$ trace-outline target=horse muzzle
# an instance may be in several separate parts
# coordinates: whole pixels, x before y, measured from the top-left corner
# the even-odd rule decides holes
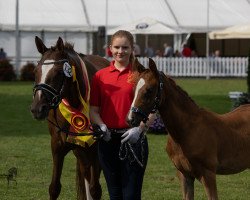
[[[147,122],[148,118],[148,114],[147,114],[140,109],[136,107],[132,107],[129,114],[127,118],[127,122],[130,126],[135,127],[140,125],[140,124],[142,120],[145,124]]]
[[[34,119],[39,120],[45,120],[48,116],[50,108],[49,107],[46,103],[36,103],[34,100],[31,105],[30,110]]]

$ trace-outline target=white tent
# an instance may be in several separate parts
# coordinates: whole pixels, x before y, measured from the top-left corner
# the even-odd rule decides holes
[[[243,39],[250,38],[250,22],[242,24],[239,25],[233,26],[232,26],[222,30],[214,31],[210,32],[209,34],[209,38],[212,39]]]
[[[74,31],[89,32],[96,31],[98,26],[103,26],[107,25],[108,29],[114,28],[123,24],[127,24],[145,17],[150,17],[171,27],[186,32],[207,32],[207,29],[214,30],[246,22],[250,20],[250,4],[248,0],[166,0],[79,0],[4,0],[0,0],[0,31],[15,30],[15,9],[16,1],[19,1],[20,31],[42,31]],[[209,19],[209,27],[207,27],[207,16]],[[209,10],[206,3],[209,2]],[[210,13],[207,15],[207,10]]]
[[[107,32],[108,35],[111,35],[115,33],[116,31],[121,30],[126,30],[132,33],[133,34],[172,34],[179,33],[172,28],[164,24],[163,23],[148,17],[146,17],[132,22],[128,24],[122,25],[112,29],[109,29]]]
[[[178,32],[163,23],[148,17],[146,17],[132,22],[132,23],[127,24],[116,27],[117,28],[109,29],[107,32],[108,35],[111,35],[115,33],[116,31],[121,30],[126,30],[132,33],[133,35],[142,34],[146,35],[145,42],[145,47],[148,47],[148,35],[155,34],[177,34]]]
[[[167,25],[180,33],[206,32],[220,29],[250,21],[250,5],[249,0],[153,0],[0,0],[0,46],[6,50],[9,56],[16,56],[15,48],[16,26],[16,2],[19,2],[19,26],[21,44],[21,48],[20,52],[22,57],[37,57],[39,55],[35,48],[34,39],[35,35],[44,37],[46,45],[52,45],[59,36],[75,44],[75,49],[84,53],[91,53],[93,41],[93,32],[97,31],[99,26],[106,26],[108,30],[147,17],[154,19],[165,25]]]

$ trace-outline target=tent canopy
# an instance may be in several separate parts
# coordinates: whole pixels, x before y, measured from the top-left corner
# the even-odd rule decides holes
[[[110,35],[114,34],[116,31],[121,30],[125,30],[129,31],[133,34],[174,34],[178,32],[168,26],[158,21],[151,18],[146,17],[135,21],[131,23],[119,26],[113,29],[108,30],[107,34]]]
[[[187,1],[183,0],[108,0],[24,0],[18,0],[20,9],[19,14],[19,22],[21,31],[73,31],[90,32],[98,30],[98,26],[105,26],[107,21],[107,30],[112,29],[121,25],[130,23],[148,16],[181,32],[204,32],[220,29],[249,21],[250,17],[250,4],[248,0],[209,0],[209,29],[207,26],[207,0],[191,0]],[[0,30],[4,31],[15,30],[15,16],[16,0],[0,0]],[[108,10],[106,15],[106,2]]]
[[[250,38],[250,22],[242,24],[239,25],[233,26],[232,26],[222,30],[217,31],[213,31],[209,33],[209,38],[212,39],[239,39]]]

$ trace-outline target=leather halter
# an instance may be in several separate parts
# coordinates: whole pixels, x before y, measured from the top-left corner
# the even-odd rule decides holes
[[[163,89],[163,78],[162,78],[164,74],[163,73],[162,71],[158,72],[159,78],[159,82],[158,87],[157,94],[154,101],[153,107],[151,111],[147,113],[141,110],[141,109],[137,107],[133,107],[132,106],[131,111],[134,113],[142,116],[144,118],[141,120],[145,123],[147,122],[149,114],[152,113],[154,113],[158,110],[161,97],[161,93]]]
[[[33,96],[35,96],[36,92],[40,90],[45,93],[46,98],[51,109],[53,109],[57,108],[60,103],[62,99],[61,94],[63,90],[64,81],[63,80],[60,91],[58,91],[51,86],[45,83],[36,84],[33,89]],[[59,60],[52,62],[43,63],[43,65],[46,65],[55,64],[68,62],[68,60],[66,59],[63,59]],[[37,63],[40,64],[40,61]]]

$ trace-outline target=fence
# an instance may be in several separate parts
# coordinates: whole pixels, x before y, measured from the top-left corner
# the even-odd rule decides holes
[[[233,57],[227,58],[227,57],[203,58],[199,57],[185,58],[173,58],[157,57],[152,58],[155,62],[157,66],[158,70],[162,71],[166,74],[176,77],[234,77],[247,77],[248,57]],[[140,57],[139,60],[142,65],[148,66],[148,58]]]
[[[175,58],[157,57],[153,57],[153,59],[156,63],[158,70],[163,71],[164,73],[174,77],[233,77],[246,77],[247,75],[248,61],[248,57],[219,57],[213,58],[195,57],[187,58],[181,57]],[[23,66],[27,61],[35,63],[41,58],[32,57],[30,58],[23,58],[20,62],[20,66]],[[146,67],[148,64],[148,57],[138,57],[140,63]],[[14,65],[14,58],[12,61]]]

